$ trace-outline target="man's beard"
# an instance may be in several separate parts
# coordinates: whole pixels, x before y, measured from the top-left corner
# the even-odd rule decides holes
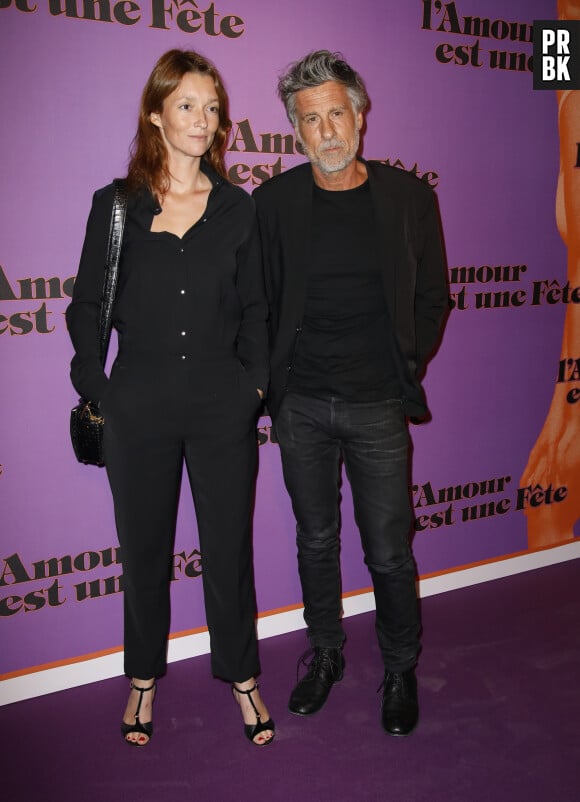
[[[316,152],[311,151],[301,142],[305,154],[311,163],[324,173],[329,174],[343,170],[355,159],[359,147],[360,135],[357,129],[351,149],[343,150],[337,154],[325,154],[326,150],[336,147],[346,146],[344,141],[336,139],[323,143]]]

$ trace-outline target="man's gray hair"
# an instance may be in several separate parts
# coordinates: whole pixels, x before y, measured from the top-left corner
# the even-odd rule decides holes
[[[299,61],[295,62],[289,66],[284,74],[280,76],[278,84],[278,93],[285,107],[287,115],[292,125],[296,128],[296,93],[304,89],[316,87],[330,81],[336,82],[344,85],[353,105],[354,113],[363,112],[369,106],[369,100],[363,80],[357,72],[350,67],[339,52],[331,52],[326,49],[312,52]]]

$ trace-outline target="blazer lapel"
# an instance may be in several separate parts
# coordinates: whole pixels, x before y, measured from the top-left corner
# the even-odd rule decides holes
[[[394,325],[396,318],[396,297],[395,290],[396,286],[397,258],[398,242],[395,234],[397,213],[396,200],[387,182],[381,180],[372,163],[366,162],[372,201],[375,212],[375,222],[377,253],[382,276],[384,290],[389,316]]]
[[[285,241],[284,245],[286,269],[291,275],[284,289],[289,295],[287,306],[292,318],[294,325],[302,319],[310,255],[313,195],[313,182],[310,169],[302,171],[297,177],[299,181],[294,189],[288,196],[288,205],[285,210]]]

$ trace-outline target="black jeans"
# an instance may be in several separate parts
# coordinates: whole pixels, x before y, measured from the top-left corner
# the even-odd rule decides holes
[[[355,517],[360,533],[366,563],[372,577],[376,606],[376,629],[386,671],[404,672],[415,665],[419,648],[420,623],[415,584],[415,567],[409,543],[409,535],[413,517],[409,494],[409,437],[401,402],[397,399],[374,402],[354,403],[335,398],[322,399],[291,393],[285,397],[274,423],[281,450],[284,478],[297,522],[298,561],[309,640],[314,647],[333,647],[342,645],[345,637],[341,622],[341,589],[339,555],[339,462],[342,454],[353,497]]]

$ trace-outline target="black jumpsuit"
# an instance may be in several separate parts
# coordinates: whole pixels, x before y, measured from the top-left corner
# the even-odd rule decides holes
[[[256,387],[266,391],[268,372],[266,309],[253,201],[244,191],[226,182],[202,160],[202,169],[213,184],[204,215],[183,237],[149,231],[158,203],[148,191],[129,198],[113,324],[118,333],[119,351],[108,380],[98,361],[97,329],[113,194],[112,184],[95,192],[72,301],[65,314],[75,352],[71,367],[72,384],[83,397],[100,403],[105,419],[105,457],[124,569],[125,673],[145,679],[164,673],[170,620],[169,587],[175,525],[183,462],[187,468],[198,522],[206,616],[210,636],[213,674],[229,681],[243,681],[259,672],[255,626],[255,603],[251,546],[251,523],[257,454],[255,424],[260,402]]]

